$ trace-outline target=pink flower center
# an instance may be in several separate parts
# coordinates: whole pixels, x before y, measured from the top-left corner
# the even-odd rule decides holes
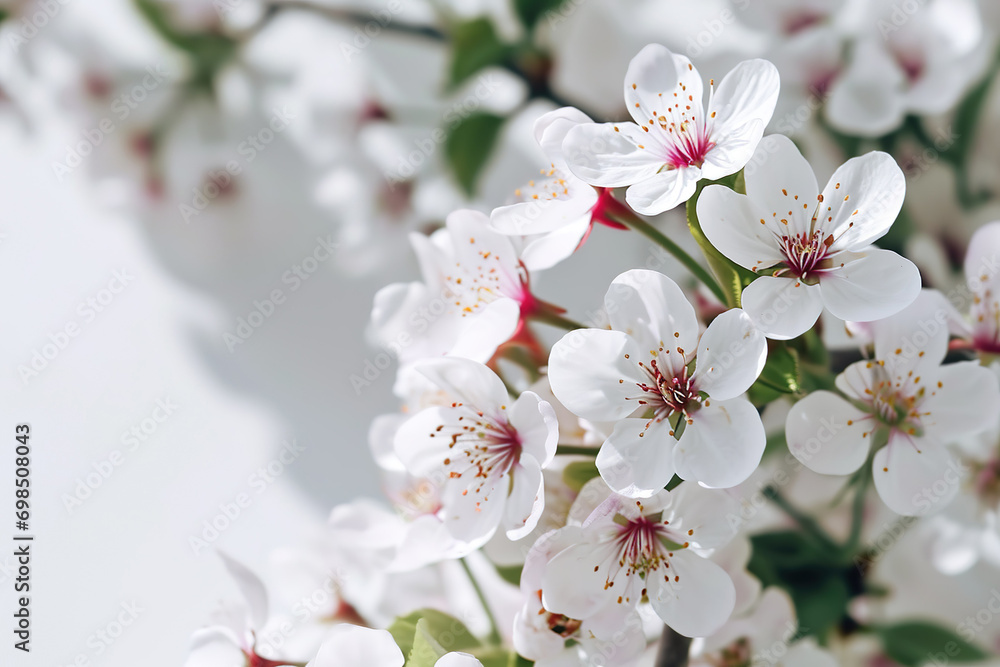
[[[648,368],[644,367],[651,379],[652,384],[641,383],[637,384],[643,391],[657,396],[667,410],[673,413],[683,413],[687,411],[689,405],[698,398],[694,385],[693,378],[688,377],[687,366],[683,367],[680,375],[672,376],[662,374],[656,359],[652,359]]]
[[[669,521],[661,521],[658,515],[627,518],[619,514],[613,519],[618,529],[613,539],[613,562],[607,572],[604,589],[608,590],[613,588],[619,574],[624,573],[626,580],[638,575],[645,584],[651,575],[663,576],[665,581],[679,582],[679,575],[669,576],[670,559],[673,555],[673,549],[687,548],[689,543],[676,535],[667,525]],[[630,587],[627,583],[617,600],[618,604],[638,602],[630,599]],[[646,596],[647,592],[645,586],[640,593],[640,597]],[[693,529],[686,534],[693,535]]]
[[[667,129],[673,140],[667,147],[666,163],[674,168],[702,167],[708,153],[715,145],[709,138],[707,128],[702,124],[698,124],[692,119],[679,124],[671,122]],[[666,120],[661,115],[661,125]]]
[[[473,491],[479,494],[486,486],[488,494],[494,482],[510,472],[514,465],[519,462],[523,448],[519,433],[506,420],[504,416],[493,418],[480,411],[475,411],[456,402],[452,408],[464,408],[465,414],[458,417],[459,426],[455,427],[438,426],[431,437],[450,437],[448,456],[443,459],[443,464],[450,478],[463,478],[468,475],[480,481]]]
[[[974,471],[974,488],[982,503],[990,508],[995,508],[1000,501],[1000,455],[996,455],[991,459]]]
[[[980,351],[993,354],[1000,354],[1000,302],[995,295],[992,289],[988,287],[979,292],[975,293],[971,313],[974,319],[973,332],[973,343],[975,348]],[[981,280],[986,281],[986,275]]]
[[[666,527],[661,523],[652,521],[644,515],[626,522],[620,527],[616,542],[619,558],[619,566],[627,568],[626,576],[635,573],[645,576],[649,572],[658,569],[665,561],[664,556],[666,551],[661,541],[667,534]]]
[[[793,35],[821,22],[824,20],[825,16],[821,13],[804,10],[792,14],[787,17],[784,24],[784,30],[787,35]]]
[[[926,68],[926,64],[922,54],[912,53],[895,53],[897,63],[906,76],[908,81],[912,84],[918,81],[922,76]]]
[[[817,270],[829,254],[829,249],[834,240],[832,235],[824,238],[822,230],[816,230],[811,233],[804,233],[782,236],[779,240],[780,248],[786,259],[786,268],[778,270],[775,275],[782,274],[786,272],[804,280],[811,273]]]

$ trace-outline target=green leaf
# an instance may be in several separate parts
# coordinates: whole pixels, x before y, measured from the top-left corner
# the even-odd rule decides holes
[[[739,307],[742,290],[757,276],[751,272],[739,266],[727,258],[712,245],[704,234],[697,216],[697,202],[704,188],[710,185],[721,185],[738,191],[743,181],[742,171],[729,177],[715,181],[702,180],[698,184],[696,192],[688,201],[686,207],[687,220],[690,232],[707,259],[711,269],[726,295],[726,305],[730,307]]]
[[[511,54],[511,48],[500,40],[490,20],[486,18],[479,18],[457,24],[453,30],[452,39],[453,49],[450,73],[450,87],[455,88],[485,67],[502,65]]]
[[[221,67],[233,58],[238,46],[235,40],[217,33],[187,33],[176,28],[169,17],[169,11],[160,3],[153,0],[136,0],[136,5],[139,11],[156,32],[166,41],[187,54],[191,59],[194,66],[191,83],[201,87],[208,87]]]
[[[413,644],[405,663],[406,667],[434,667],[435,663],[448,651],[436,641],[429,631],[427,620],[422,618],[417,620]]]
[[[799,530],[786,530],[759,534],[752,537],[753,553],[749,567],[765,564],[783,571],[805,569],[837,567],[841,564],[838,554],[831,553]]]
[[[600,476],[595,461],[575,461],[570,463],[564,468],[562,476],[564,483],[574,491],[579,492],[587,482],[594,478]]]
[[[519,585],[523,566],[521,565],[515,565],[511,566],[495,566],[497,573],[506,581],[514,585]]]
[[[831,629],[840,624],[846,616],[850,599],[861,590],[860,573],[850,564],[845,563],[839,553],[798,531],[786,530],[752,536],[753,550],[748,570],[760,579],[764,586],[778,586],[786,590],[793,600],[802,633],[815,636],[822,642]]]
[[[413,647],[416,630],[416,624],[419,619],[419,612],[414,612],[413,614],[395,619],[388,629],[394,640],[399,647],[404,656],[409,654]]]
[[[764,404],[782,394],[795,394],[802,391],[800,368],[798,353],[782,342],[771,344],[765,366],[756,382],[751,388],[751,399],[757,404]]]
[[[821,639],[833,628],[837,626],[846,615],[851,596],[847,582],[836,572],[827,571],[826,576],[820,571],[793,582],[793,588],[789,591],[795,606],[799,625],[803,632],[807,632]]]
[[[446,142],[445,150],[448,162],[458,182],[467,195],[472,196],[475,192],[480,174],[487,162],[493,147],[497,140],[504,121],[500,116],[482,113],[469,116],[453,129]]]
[[[876,633],[880,638],[887,655],[905,667],[916,667],[932,662],[936,664],[959,663],[967,663],[983,660],[989,657],[987,653],[948,630],[932,624],[918,621],[911,621],[876,628]]]
[[[483,664],[483,667],[520,667],[523,665],[531,665],[531,662],[519,662],[524,659],[514,653],[501,647],[488,647],[471,653]]]
[[[420,609],[397,619],[387,628],[404,655],[409,655],[414,648],[419,625],[436,642],[448,651],[460,651],[467,650],[480,646],[481,642],[475,637],[461,621],[445,613],[432,609]]]
[[[513,4],[516,12],[521,21],[527,29],[531,30],[545,14],[551,11],[555,11],[563,4],[564,0],[515,0]]]

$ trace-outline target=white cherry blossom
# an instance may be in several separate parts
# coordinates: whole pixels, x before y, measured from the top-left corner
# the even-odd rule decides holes
[[[740,309],[732,309],[715,318],[701,337],[696,313],[676,283],[660,273],[644,270],[630,270],[615,278],[604,299],[612,330],[585,329],[569,333],[553,346],[548,371],[553,393],[570,410],[587,420],[617,422],[612,433],[602,446],[596,462],[603,478],[616,492],[635,497],[651,496],[664,487],[674,474],[713,487],[731,487],[746,479],[759,463],[766,439],[756,408],[742,395],[759,376],[766,358],[766,340]]]
[[[459,210],[448,216],[445,228],[430,235],[411,234],[411,241],[421,269],[423,281],[392,284],[380,290],[375,297],[372,315],[374,333],[379,342],[396,353],[403,363],[447,354],[487,362],[500,345],[513,337],[522,326],[522,317],[538,304],[529,291],[529,277],[510,238],[491,229],[487,215],[471,210]]]
[[[587,622],[598,637],[620,630],[639,604],[647,599],[663,622],[684,636],[706,636],[718,630],[732,613],[735,601],[734,585],[726,571],[704,556],[712,549],[725,544],[733,535],[725,516],[735,511],[735,503],[725,492],[706,489],[693,483],[685,483],[672,492],[662,490],[650,498],[637,500],[614,494],[598,506],[582,526],[579,539],[551,559],[545,569],[542,584],[542,606],[550,612]]]
[[[921,284],[918,270],[912,262],[888,250],[877,249],[871,245],[888,232],[902,205],[905,189],[904,175],[890,155],[876,151],[850,160],[837,169],[821,193],[811,167],[789,138],[776,134],[762,141],[746,174],[746,196],[722,186],[708,186],[700,196],[697,207],[699,220],[709,241],[730,260],[760,275],[742,292],[742,306],[754,323],[772,339],[791,339],[813,327],[824,308],[843,321],[870,321],[888,317],[910,304],[916,297]]]
[[[714,180],[737,172],[747,163],[772,115],[778,97],[779,83],[778,72],[771,63],[761,60],[744,61],[725,76],[717,90],[711,81],[707,107],[703,101],[703,79],[687,57],[673,53],[662,45],[650,44],[641,50],[630,63],[624,83],[625,102],[634,123],[580,124],[569,131],[562,149],[569,167],[578,177],[594,186],[613,188],[627,186],[626,201],[636,212],[651,215],[669,210],[693,196],[698,181],[703,178]]]
[[[947,575],[953,575],[965,572],[982,560],[1000,568],[1000,414],[996,414],[992,426],[986,431],[958,441],[955,450],[965,469],[962,492],[941,514],[932,518],[926,532],[930,538],[931,550],[930,558],[938,570]],[[995,362],[988,367],[994,374],[1000,376],[1000,363]]]
[[[586,240],[595,223],[618,229],[626,229],[623,224],[615,220],[615,215],[629,215],[627,207],[614,198],[610,189],[593,187],[574,175],[566,163],[562,147],[566,134],[577,125],[594,124],[590,118],[576,108],[565,107],[543,114],[534,124],[535,138],[550,162],[549,166],[541,170],[540,176],[515,190],[516,202],[495,208],[490,216],[493,228],[504,234],[524,237],[520,256],[530,270],[549,268],[570,255]]]
[[[249,663],[257,667],[276,667],[287,663],[270,653],[259,655],[258,636],[268,625],[270,616],[267,590],[258,576],[244,565],[222,552],[218,552],[227,572],[239,588],[241,599],[235,602],[225,604],[215,615],[214,624],[194,632],[191,650],[184,667],[225,667],[229,665]]]
[[[978,229],[970,240],[964,264],[965,277],[972,296],[969,310],[970,320],[968,335],[974,348],[980,352],[992,355],[1000,354],[1000,222],[992,222]]]
[[[832,126],[845,133],[876,138],[899,128],[907,114],[934,115],[945,113],[954,106],[981,74],[993,48],[993,39],[984,39],[982,19],[975,3],[964,0],[930,0],[912,5],[913,11],[902,11],[896,0],[873,0],[865,5],[866,15],[861,19],[865,29],[852,43],[850,62],[830,86],[825,115]]]
[[[453,402],[446,406],[426,408],[400,426],[395,437],[396,454],[411,473],[419,477],[436,476],[443,480],[441,496],[441,515],[448,532],[459,541],[470,542],[488,539],[502,525],[510,539],[517,539],[530,533],[541,515],[544,503],[542,469],[553,459],[558,439],[557,418],[551,406],[528,390],[513,401],[500,378],[483,364],[460,358],[443,358],[421,362],[415,368],[448,393]]]
[[[623,624],[607,636],[604,626],[591,627],[591,623],[548,611],[543,605],[543,582],[545,571],[552,558],[584,539],[580,526],[568,526],[548,533],[538,539],[526,557],[520,580],[520,588],[525,602],[514,621],[513,644],[518,653],[541,667],[583,667],[613,651],[614,664],[624,667],[634,664],[647,647],[642,621],[636,611],[627,615]]]
[[[867,462],[873,442],[880,436],[888,441],[872,457],[873,478],[879,495],[890,509],[902,515],[921,515],[942,509],[958,491],[962,469],[945,446],[993,425],[1000,397],[997,377],[976,362],[959,362],[941,365],[947,352],[949,334],[946,319],[937,315],[942,311],[940,293],[923,292],[914,304],[895,316],[874,324],[875,359],[852,363],[836,380],[837,393],[817,390],[794,405],[786,421],[786,435],[790,452],[809,469],[822,474],[849,475]]]

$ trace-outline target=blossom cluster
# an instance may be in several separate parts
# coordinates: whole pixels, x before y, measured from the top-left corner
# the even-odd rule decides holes
[[[37,114],[34,78],[59,82],[58,112],[70,107],[80,127],[50,163],[59,184],[86,174],[102,202],[136,215],[165,264],[241,314],[221,338],[232,355],[304,285],[336,280],[336,301],[355,298],[363,281],[378,282],[365,331],[380,355],[369,370],[394,377],[389,401],[374,397],[373,376],[346,373],[345,388],[381,411],[366,432],[384,494],[335,506],[317,543],[276,552],[274,582],[221,548],[218,558],[239,594],[193,637],[188,667],[538,667],[919,665],[974,662],[1000,653],[1000,629],[989,597],[963,618],[947,606],[956,591],[996,589],[1000,553],[1000,147],[995,144],[1000,16],[990,0],[787,0],[462,2],[311,3],[258,0],[135,0],[129,20],[155,35],[152,61],[136,68],[90,33],[42,29],[63,3],[0,2],[0,111],[30,124]],[[277,257],[280,289],[263,290],[244,268]],[[331,450],[365,449],[333,431]]]
[[[652,43],[633,57],[622,82],[628,121],[599,123],[572,106],[541,114],[533,132],[548,164],[490,213],[457,209],[437,231],[409,235],[421,272],[419,281],[387,285],[375,297],[370,326],[376,341],[399,352],[395,391],[402,409],[376,419],[369,440],[394,511],[361,502],[336,508],[330,524],[334,552],[363,562],[364,598],[339,581],[335,621],[309,665],[463,665],[467,664],[636,665],[677,643],[699,664],[839,664],[827,647],[839,628],[797,630],[796,611],[804,601],[788,583],[763,586],[740,512],[747,485],[767,467],[766,453],[779,446],[809,471],[842,479],[839,497],[854,497],[852,536],[842,545],[793,507],[783,504],[804,535],[823,544],[826,565],[855,556],[872,489],[887,509],[906,518],[942,513],[957,494],[976,494],[996,512],[996,435],[977,449],[968,442],[996,431],[1000,392],[997,375],[1000,280],[992,262],[1000,250],[1000,221],[983,227],[972,240],[965,264],[972,305],[963,313],[940,291],[923,288],[918,266],[901,254],[877,245],[889,233],[903,206],[907,179],[892,155],[876,149],[845,160],[822,187],[796,143],[782,134],[765,134],[779,98],[779,70],[767,60],[742,61],[717,83],[705,81],[689,58]],[[646,268],[631,268],[612,280],[603,299],[603,320],[584,326],[535,293],[535,275],[575,256],[598,226],[637,232],[677,256],[687,273],[679,280]],[[261,582],[226,556],[250,606],[234,635],[229,624],[198,640],[195,654],[225,645],[253,665],[289,665],[256,635],[268,624]],[[443,629],[438,612],[412,610],[440,605],[422,583],[463,562],[484,614],[489,639],[476,638],[459,618]],[[702,262],[646,219],[681,206]],[[957,459],[974,450],[994,462],[971,492]],[[840,329],[844,364],[830,358]],[[405,607],[395,620],[380,618],[397,603]],[[545,340],[555,327],[566,331],[550,347]],[[777,428],[767,416],[783,405]]]

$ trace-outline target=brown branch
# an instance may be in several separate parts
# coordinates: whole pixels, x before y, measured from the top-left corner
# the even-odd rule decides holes
[[[688,663],[691,639],[680,635],[669,627],[665,626],[661,637],[659,649],[655,663],[655,667],[686,667]]]

